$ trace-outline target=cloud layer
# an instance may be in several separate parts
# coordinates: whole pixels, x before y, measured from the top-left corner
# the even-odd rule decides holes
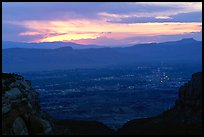
[[[202,29],[202,2],[180,3],[156,2],[133,2],[121,3],[107,2],[109,3],[101,2],[81,2],[53,3],[55,2],[32,3],[20,2],[16,3],[12,3],[3,3],[2,26],[3,24],[3,40],[10,41],[35,42],[69,41],[84,44],[112,45],[137,43],[150,42],[154,39],[158,41],[162,41],[161,37],[165,35],[166,40],[172,40],[176,36],[183,38],[190,36],[201,41]],[[149,41],[144,39],[152,37]]]

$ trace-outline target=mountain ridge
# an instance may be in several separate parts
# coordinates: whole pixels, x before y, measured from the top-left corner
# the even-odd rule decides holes
[[[71,47],[75,49],[79,49],[94,48],[100,48],[104,46],[99,46],[92,44],[87,45],[79,44],[71,42],[48,42],[32,43],[20,42],[6,41],[2,41],[2,48],[5,49],[16,48],[20,48],[37,49],[54,49],[66,47]]]
[[[40,49],[54,49],[66,47],[72,47],[74,49],[80,49],[97,48],[107,48],[105,47],[115,48],[124,47],[122,48],[129,47],[131,47],[139,45],[149,45],[160,44],[156,42],[150,43],[134,44],[130,45],[129,43],[128,47],[127,45],[121,46],[104,46],[92,44],[80,44],[72,42],[59,42],[61,41],[55,42],[46,42],[32,43],[20,42],[6,41],[2,41],[2,49],[17,48],[23,48]],[[182,39],[177,41],[173,41],[161,42],[159,43],[169,43],[181,41],[190,42],[201,42],[203,41],[198,41],[192,38],[184,38]],[[18,46],[15,46],[16,45]],[[25,46],[22,46],[23,45]]]
[[[3,49],[2,53],[3,71],[8,72],[20,72],[37,71],[70,69],[83,68],[94,68],[109,67],[115,65],[128,65],[140,63],[159,63],[163,62],[170,63],[187,63],[191,62],[200,63],[202,60],[202,42],[187,39],[185,40],[165,43],[151,44],[146,44],[142,46],[137,45],[129,47],[118,47],[112,48],[108,47],[102,48],[78,49],[74,49],[70,47],[66,47],[55,49],[37,49],[17,48]]]

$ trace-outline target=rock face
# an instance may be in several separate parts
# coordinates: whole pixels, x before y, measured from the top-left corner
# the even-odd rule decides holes
[[[202,111],[202,74],[203,73],[199,72],[192,75],[192,80],[187,83],[184,85],[180,87],[179,92],[179,98],[176,103],[176,106],[174,106],[178,109],[181,109],[186,108],[197,109],[198,111]]]
[[[15,74],[8,74],[2,73],[2,85],[3,89],[2,94],[2,133],[5,135],[27,135],[32,134],[30,135],[43,134],[52,134],[54,133],[54,129],[53,124],[51,120],[45,113],[41,111],[39,101],[38,93],[32,88],[31,83],[19,75]]]
[[[193,124],[200,123],[201,125],[202,117],[202,74],[203,73],[199,72],[192,75],[192,80],[187,82],[186,84],[180,87],[179,91],[179,95],[178,99],[174,108],[174,111],[178,113],[177,114],[179,118],[178,120],[183,123],[186,124]]]
[[[192,75],[192,79],[189,81],[184,85],[180,87],[179,91],[179,95],[174,107],[157,116],[149,118],[132,120],[128,122],[120,129],[119,129],[117,134],[202,134],[202,74],[203,73],[199,72]]]

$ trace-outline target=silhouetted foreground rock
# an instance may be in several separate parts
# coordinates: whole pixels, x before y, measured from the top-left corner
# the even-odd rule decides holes
[[[26,80],[21,76],[16,74],[8,74],[2,73],[2,85],[3,89],[2,94],[2,134],[5,135],[26,135],[30,134],[32,135],[53,134],[54,132],[53,124],[49,118],[49,116],[45,113],[40,110],[39,97],[37,93],[32,87],[30,82]]]
[[[129,122],[126,123],[122,128],[118,130],[118,134],[201,134],[202,132],[202,74],[203,73],[199,72],[194,74],[193,73],[191,81],[188,81],[185,85],[180,87],[179,92],[179,97],[174,107],[158,116],[149,118],[133,120]]]
[[[118,131],[114,131],[103,124],[99,122],[95,121],[67,120],[54,120],[46,113],[41,111],[39,103],[39,98],[37,93],[32,87],[30,82],[22,78],[24,77],[14,74],[2,74],[2,85],[3,89],[2,94],[2,133],[5,135],[18,135],[39,134],[72,135],[100,135],[104,134],[108,135],[113,134],[136,134],[134,135],[143,134],[202,134],[202,73],[200,72],[192,75],[191,81],[180,87],[178,100],[176,102],[174,107],[157,116],[148,118],[132,120],[126,123],[122,128],[118,129]]]

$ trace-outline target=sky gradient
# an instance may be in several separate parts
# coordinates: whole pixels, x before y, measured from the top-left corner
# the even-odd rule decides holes
[[[56,41],[73,42],[81,44],[87,44],[108,45],[108,46],[155,42],[159,42],[179,40],[183,38],[193,38],[197,40],[202,40],[202,2],[152,2],[116,2],[118,3],[110,2],[69,2],[65,3],[61,2],[20,2],[2,3],[2,4],[2,25],[3,32],[2,36],[4,41],[31,42],[51,42]]]

